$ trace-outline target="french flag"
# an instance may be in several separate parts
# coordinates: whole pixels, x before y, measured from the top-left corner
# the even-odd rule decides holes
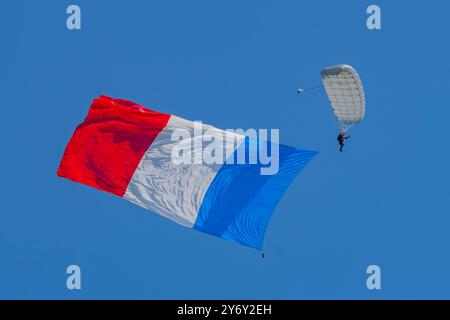
[[[116,195],[187,227],[247,246],[261,250],[266,230],[273,211],[291,182],[302,169],[317,153],[277,144],[279,155],[278,172],[273,175],[262,175],[261,170],[265,165],[258,163],[236,163],[236,161],[226,161],[222,164],[192,163],[174,163],[173,152],[180,142],[173,140],[174,131],[182,129],[186,132],[194,132],[195,123],[176,116],[153,111],[130,101],[101,96],[94,100],[85,119],[76,129],[67,146],[58,169],[57,175]],[[235,159],[240,149],[249,147],[256,142],[246,136],[235,134],[231,136],[236,143],[229,143],[230,135],[224,131],[207,125],[209,135],[226,137],[224,154]]]

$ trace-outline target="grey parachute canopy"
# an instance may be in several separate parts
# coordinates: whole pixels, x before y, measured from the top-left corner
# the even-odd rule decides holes
[[[321,71],[322,81],[330,101],[333,111],[337,118],[340,124],[340,128],[342,132],[346,132],[351,126],[358,123],[363,120],[365,113],[365,93],[359,76],[355,69],[351,66],[343,64],[325,68]]]

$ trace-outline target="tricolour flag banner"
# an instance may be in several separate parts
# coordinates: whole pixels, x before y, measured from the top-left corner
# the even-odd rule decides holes
[[[197,123],[179,117],[150,110],[133,102],[102,96],[94,100],[85,119],[76,129],[63,155],[57,175],[119,196],[185,226],[257,249],[262,249],[265,232],[273,212],[289,184],[301,170],[317,153],[266,141],[269,151],[276,164],[276,170],[268,174],[264,173],[268,162],[252,161],[249,150],[262,151],[261,137],[256,138],[204,125],[199,131]],[[222,157],[224,161],[210,161]]]

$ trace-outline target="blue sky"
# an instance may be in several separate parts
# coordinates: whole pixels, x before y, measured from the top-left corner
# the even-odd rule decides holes
[[[16,1],[2,4],[4,15],[0,18],[2,111],[2,201],[0,217],[0,298],[151,298],[273,298],[277,299],[344,298],[370,299],[389,298],[450,298],[450,262],[449,137],[448,129],[450,88],[450,44],[448,40],[450,3],[442,1],[230,1],[79,1],[74,1],[82,10],[82,31],[68,31],[65,24],[68,1]],[[320,152],[291,185],[274,214],[265,239],[265,260],[257,251],[184,228],[117,197],[56,177],[56,170],[65,147],[76,125],[83,119],[92,100],[100,94],[133,100],[150,108],[223,128],[279,128],[281,143]],[[367,96],[366,119],[351,131],[352,138],[341,155],[336,148],[337,124],[322,89],[298,97],[296,87],[320,84],[320,68],[339,63],[351,64],[359,71]],[[372,32],[366,28],[366,7],[377,3],[382,8],[382,30]],[[82,291],[67,291],[65,268],[74,263],[82,269]],[[382,269],[382,291],[371,291],[366,288],[366,268],[375,263]]]

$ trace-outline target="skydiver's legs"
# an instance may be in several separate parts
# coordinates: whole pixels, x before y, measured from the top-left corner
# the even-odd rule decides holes
[[[344,152],[343,151],[344,144],[340,144],[340,152]]]

